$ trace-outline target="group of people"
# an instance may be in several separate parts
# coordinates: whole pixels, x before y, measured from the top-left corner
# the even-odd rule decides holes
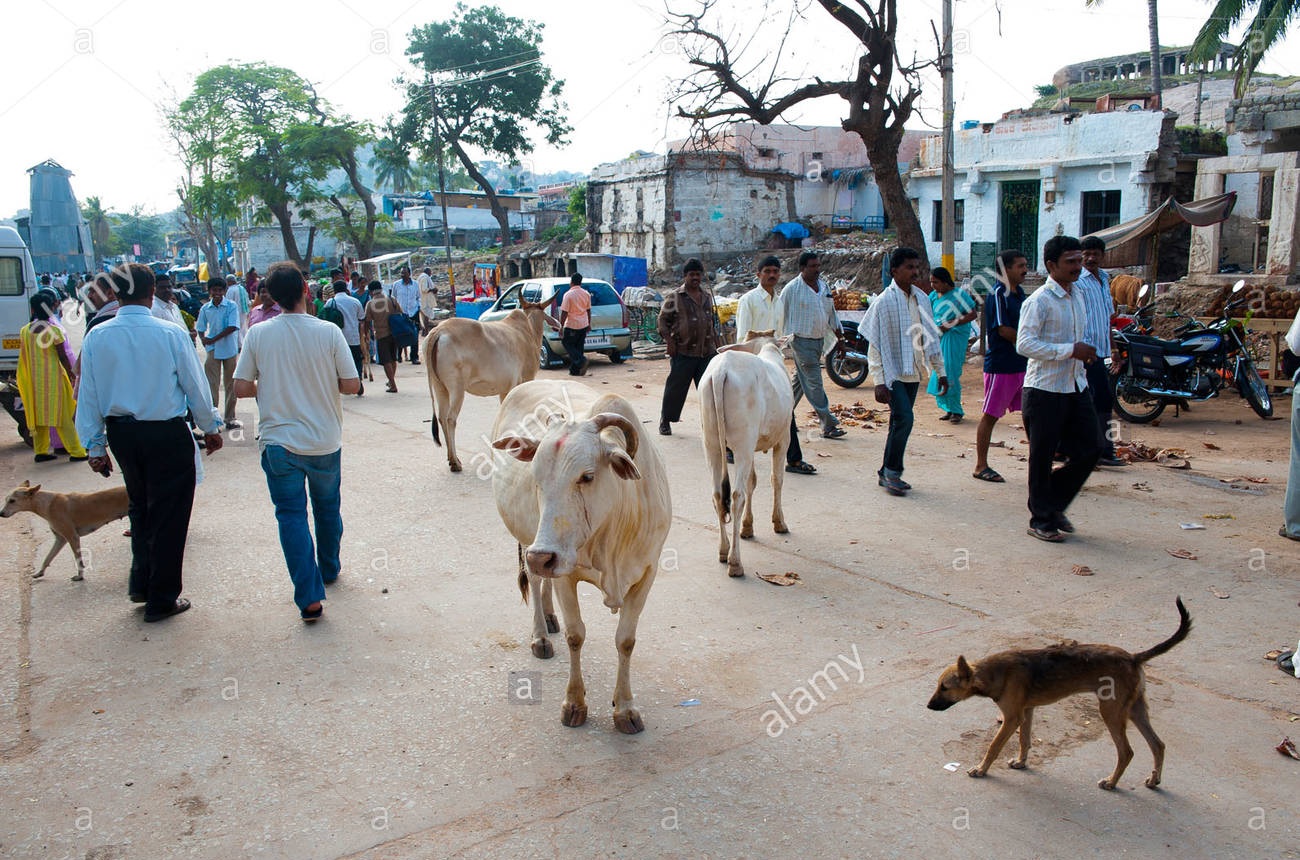
[[[1111,388],[1103,358],[1111,354],[1111,317],[1114,311],[1107,274],[1101,267],[1106,247],[1100,239],[1055,236],[1043,246],[1047,283],[1028,298],[1022,287],[1029,270],[1026,254],[1015,249],[1001,252],[997,286],[985,296],[983,317],[987,342],[982,415],[976,433],[975,479],[997,483],[1006,482],[987,462],[995,422],[1011,411],[1022,411],[1030,443],[1028,488],[1029,534],[1043,541],[1058,542],[1074,529],[1065,512],[1096,465],[1123,467],[1125,462],[1115,457],[1111,427]],[[935,398],[943,421],[962,423],[961,378],[979,305],[974,294],[955,285],[951,272],[936,266],[923,288],[924,259],[915,249],[899,247],[889,256],[889,284],[871,303],[858,330],[869,344],[868,363],[876,401],[889,407],[889,424],[877,481],[891,496],[904,496],[913,488],[903,478],[907,445],[914,423],[914,408],[922,383]],[[844,336],[816,251],[808,250],[798,256],[799,274],[778,290],[782,261],[771,255],[758,265],[758,285],[739,299],[736,316],[737,340],[788,336],[794,359],[792,386],[796,404],[804,396],[817,414],[823,439],[839,439],[847,434],[830,408],[823,384],[821,364],[831,338]],[[659,434],[671,435],[693,382],[697,385],[722,339],[712,296],[702,287],[704,266],[693,258],[683,266],[683,283],[665,297],[657,325],[671,363],[661,405]],[[786,471],[812,475],[816,468],[803,461],[794,415]]]

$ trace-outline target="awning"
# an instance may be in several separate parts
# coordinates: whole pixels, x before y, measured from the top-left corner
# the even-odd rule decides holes
[[[1139,218],[1090,234],[1103,240],[1107,247],[1105,265],[1111,267],[1142,265],[1150,262],[1149,250],[1152,238],[1184,224],[1203,227],[1219,223],[1228,218],[1236,203],[1236,191],[1180,205],[1172,196],[1151,212]]]

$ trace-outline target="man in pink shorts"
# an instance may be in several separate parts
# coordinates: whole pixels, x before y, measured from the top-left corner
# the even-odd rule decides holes
[[[1021,394],[1028,360],[1018,353],[1015,347],[1021,307],[1026,297],[1021,286],[1028,273],[1028,262],[1024,253],[1017,250],[1005,250],[998,255],[1002,279],[986,299],[984,314],[986,337],[986,352],[984,364],[984,391],[983,414],[977,428],[976,442],[977,456],[973,478],[1002,484],[1005,479],[988,465],[988,456],[992,431],[998,420],[1009,411],[1021,411]]]

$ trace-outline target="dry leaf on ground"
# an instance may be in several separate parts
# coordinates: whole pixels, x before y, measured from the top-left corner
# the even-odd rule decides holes
[[[1090,576],[1094,575],[1094,571],[1089,566],[1076,564],[1072,568],[1072,574],[1080,576]]]
[[[1284,737],[1283,741],[1275,748],[1278,752],[1297,760],[1300,760],[1300,754],[1295,745],[1288,737]]]
[[[1219,589],[1215,586],[1209,586],[1208,589],[1217,599],[1229,599],[1230,594]]]
[[[787,572],[783,574],[757,574],[758,577],[764,581],[777,586],[789,586],[797,584],[801,581],[799,574],[792,572]]]
[[[1210,450],[1221,450],[1220,446],[1210,442],[1203,442],[1204,447]]]
[[[1204,519],[1219,520],[1235,519],[1234,515],[1227,513],[1223,513],[1219,514],[1208,514],[1204,515]]]
[[[1186,549],[1177,548],[1179,549],[1166,548],[1166,552],[1173,557],[1190,560],[1194,560],[1199,559],[1197,555]]]

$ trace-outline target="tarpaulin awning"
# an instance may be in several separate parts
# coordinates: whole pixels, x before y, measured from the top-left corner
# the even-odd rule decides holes
[[[1107,245],[1105,265],[1112,267],[1139,265],[1150,262],[1149,253],[1150,239],[1184,224],[1203,227],[1219,223],[1227,219],[1235,206],[1237,195],[1235,191],[1181,205],[1172,196],[1151,212],[1136,219],[1090,234],[1103,240]]]

